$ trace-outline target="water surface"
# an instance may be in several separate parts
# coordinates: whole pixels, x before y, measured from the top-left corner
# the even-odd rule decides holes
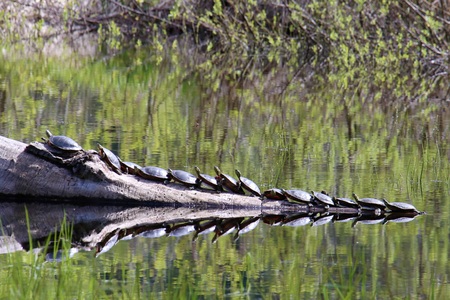
[[[8,52],[0,60],[0,134],[25,142],[40,140],[47,130],[72,137],[86,149],[93,149],[98,142],[114,151],[123,159],[141,164],[191,171],[196,164],[206,173],[213,174],[213,166],[218,164],[224,172],[234,174],[235,167],[264,188],[275,187],[327,190],[330,194],[349,197],[353,191],[363,197],[375,197],[411,203],[428,214],[408,223],[366,224],[330,223],[318,227],[305,226],[297,227],[261,225],[235,240],[232,233],[213,242],[211,235],[200,236],[194,243],[191,235],[150,239],[139,237],[120,242],[107,252],[97,257],[93,250],[78,252],[70,259],[59,262],[39,262],[33,252],[22,251],[1,255],[1,295],[24,297],[31,295],[57,297],[58,293],[86,298],[149,298],[202,297],[233,298],[400,298],[446,298],[450,295],[449,274],[449,150],[448,139],[450,117],[445,103],[431,99],[443,89],[422,81],[393,86],[373,86],[371,78],[354,78],[350,83],[344,82],[345,74],[315,73],[311,80],[302,72],[289,86],[281,69],[238,82],[219,76],[212,82],[203,74],[197,74],[181,63],[175,64],[170,55],[161,61],[142,50],[126,52],[111,58],[61,57],[20,57]],[[418,84],[422,93],[413,94]]]

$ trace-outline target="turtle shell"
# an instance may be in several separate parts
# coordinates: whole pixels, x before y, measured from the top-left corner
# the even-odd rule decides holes
[[[334,198],[333,199],[334,203],[339,206],[344,207],[355,208],[359,208],[359,204],[353,200],[349,198],[346,198],[336,197]]]
[[[384,210],[386,207],[385,203],[381,200],[374,198],[360,198],[354,193],[353,192],[353,196],[362,209],[376,210],[377,209]]]
[[[243,188],[252,194],[256,196],[261,197],[261,192],[259,188],[256,183],[249,179],[245,177],[242,177],[240,171],[236,169],[235,172],[239,179],[240,183],[242,187]]]
[[[121,174],[121,165],[119,159],[113,152],[106,148],[105,148],[99,144],[98,145],[99,153],[102,160],[103,160],[110,166],[112,170],[119,174]]]
[[[277,200],[286,200],[286,196],[284,195],[282,190],[277,188],[271,188],[273,189],[266,190],[262,193],[264,197],[268,198],[266,199]]]
[[[245,193],[240,184],[241,183],[229,175],[225,174],[224,175],[216,165],[214,168],[217,174],[216,179],[222,187],[231,192],[239,194],[244,195]]]
[[[311,194],[307,193],[306,191],[295,189],[288,190],[284,190],[282,189],[283,194],[287,197],[288,201],[298,203],[306,204],[311,206],[312,204],[312,198]]]
[[[238,232],[239,235],[249,232],[257,227],[260,221],[260,217],[252,217],[250,218],[245,220],[241,222],[240,221]]]
[[[124,162],[119,158],[120,165],[121,167],[121,171],[127,174],[130,174],[135,175],[135,167],[140,168],[142,167],[132,162]]]
[[[312,195],[314,196],[314,200],[317,204],[321,205],[330,206],[335,206],[335,204],[330,196],[323,192],[316,192],[312,191]]]
[[[190,173],[182,170],[174,170],[168,169],[169,178],[184,185],[192,188],[198,186],[197,179],[197,177]]]
[[[189,234],[194,231],[195,231],[195,224],[189,222],[187,223],[177,224],[172,226],[171,228],[167,229],[168,236],[178,237],[183,236]]]
[[[389,209],[393,212],[409,212],[420,213],[414,206],[408,203],[400,202],[389,202],[385,199],[382,199],[382,200],[388,209]]]
[[[202,174],[199,168],[196,165],[195,169],[197,174],[197,183],[199,186],[203,183],[209,187],[210,187],[215,190],[219,190],[221,189],[218,182],[216,178],[207,174]]]
[[[314,219],[313,223],[311,225],[312,227],[324,225],[332,221],[334,217],[334,215],[323,215]]]
[[[58,136],[52,135],[52,133],[48,130],[46,130],[46,133],[49,139],[45,141],[49,144],[49,145],[57,149],[65,151],[73,152],[82,150],[82,147],[76,142],[72,139],[66,136]]]
[[[155,181],[167,182],[169,179],[169,175],[168,171],[162,168],[153,166],[148,166],[140,168],[136,167],[135,166],[135,171],[137,175],[143,178]]]
[[[282,221],[282,225],[285,226],[295,227],[304,226],[310,224],[312,221],[311,217],[308,214],[302,213],[298,214],[295,214],[287,217]]]

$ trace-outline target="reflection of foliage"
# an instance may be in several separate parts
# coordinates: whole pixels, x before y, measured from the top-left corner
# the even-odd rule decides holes
[[[42,12],[28,15],[0,8],[0,29],[5,50],[0,59],[0,134],[28,142],[39,139],[49,127],[54,133],[70,135],[86,148],[93,148],[98,140],[125,159],[140,163],[191,170],[195,164],[208,174],[217,163],[229,174],[236,167],[263,187],[327,188],[330,193],[347,196],[353,192],[399,200],[410,198],[419,209],[443,213],[427,217],[398,231],[393,227],[359,227],[353,231],[343,226],[312,230],[271,228],[264,241],[264,247],[249,247],[261,243],[259,235],[249,236],[234,244],[230,235],[214,246],[207,239],[200,239],[194,248],[189,239],[154,241],[133,246],[119,243],[114,255],[106,255],[96,260],[84,253],[56,268],[49,264],[42,266],[41,277],[32,277],[34,255],[18,253],[1,265],[15,265],[17,270],[2,268],[0,281],[12,283],[13,290],[22,291],[30,277],[38,293],[74,295],[84,298],[111,293],[115,296],[151,294],[156,298],[189,295],[226,297],[230,291],[261,295],[286,293],[284,285],[301,298],[331,298],[404,297],[404,292],[414,287],[412,295],[435,295],[439,298],[449,298],[444,282],[448,282],[448,222],[443,212],[448,212],[449,161],[450,111],[440,103],[449,98],[448,67],[448,8],[427,1],[396,1],[311,1],[303,5],[297,2],[213,1],[208,8],[191,1],[102,1],[96,10],[64,8],[62,30],[98,30],[102,49],[116,55],[98,60],[77,57],[47,58],[41,56],[18,58],[4,44],[24,37],[39,45],[50,25],[58,29],[58,20],[44,9],[29,7],[24,12]],[[128,41],[136,45],[137,51],[122,51]],[[32,30],[14,30],[33,20]],[[1,288],[7,295],[8,283]],[[1,1],[1,6],[13,1]]]
[[[21,26],[23,18],[31,23],[31,32],[40,37],[51,34],[62,27],[66,32],[99,30],[101,40],[106,40],[106,46],[115,51],[121,48],[123,40],[127,40],[138,46],[149,42],[157,46],[163,44],[174,37],[185,36],[194,41],[204,53],[209,53],[212,62],[226,60],[231,66],[227,70],[232,79],[249,74],[246,66],[250,60],[260,66],[287,65],[296,69],[307,60],[318,67],[327,61],[348,73],[351,78],[365,75],[359,73],[363,66],[371,69],[384,68],[388,71],[406,67],[420,68],[420,73],[411,75],[425,74],[440,77],[448,74],[449,25],[450,7],[445,4],[437,5],[424,1],[357,1],[353,2],[325,1],[220,1],[133,1],[124,0],[106,2],[94,1],[86,6],[77,0],[65,4],[29,4],[24,13],[20,10],[25,4],[7,0],[4,5],[2,32],[12,40],[19,38],[12,32],[20,32],[16,28]],[[389,82],[392,78],[387,71],[379,80]],[[34,37],[29,33],[21,36]],[[226,59],[231,55],[233,60]]]
[[[351,224],[328,224],[317,227],[303,226],[294,227],[280,226],[290,216],[278,215],[280,224],[271,226],[274,215],[261,216],[262,223],[251,231],[240,235],[237,242],[233,233],[221,236],[215,245],[211,241],[212,232],[194,239],[194,232],[176,237],[164,235],[157,237],[145,234],[159,228],[165,228],[169,234],[178,225],[199,225],[209,223],[209,219],[201,219],[191,222],[145,223],[124,229],[121,217],[118,224],[106,222],[79,223],[69,224],[64,216],[60,226],[53,228],[45,224],[42,228],[27,219],[27,229],[33,225],[35,232],[43,233],[42,253],[32,250],[7,253],[0,256],[2,264],[0,294],[20,299],[39,298],[52,298],[53,294],[71,298],[119,298],[122,294],[130,298],[157,298],[162,295],[168,298],[194,298],[189,295],[200,294],[204,296],[225,296],[231,293],[261,296],[269,294],[296,295],[302,299],[314,294],[322,294],[324,298],[363,298],[367,295],[394,295],[404,293],[404,285],[416,286],[420,280],[417,276],[400,276],[403,269],[396,269],[395,258],[403,266],[408,265],[408,260],[414,260],[410,269],[418,273],[419,264],[413,263],[419,260],[421,251],[417,236],[417,222],[410,223],[401,230],[403,234],[393,237],[401,224],[357,226],[364,233],[349,229]],[[95,246],[92,242],[101,236],[99,232],[104,233],[102,247],[108,243],[112,235],[118,236],[112,249],[96,256],[93,251],[81,251],[72,256],[70,250],[82,245]],[[244,218],[215,219],[217,224],[242,222]],[[53,254],[62,254],[61,259],[54,260],[55,256],[45,254],[53,247]],[[425,294],[432,287],[421,283]],[[39,242],[30,239],[29,245],[39,246]],[[305,213],[296,217],[313,217]],[[316,238],[318,230],[323,238]],[[384,235],[385,230],[392,235]],[[59,233],[50,233],[56,229]],[[372,242],[376,246],[368,247]],[[86,244],[83,239],[90,241]]]

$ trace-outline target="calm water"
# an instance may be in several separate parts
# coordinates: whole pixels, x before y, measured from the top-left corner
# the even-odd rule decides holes
[[[313,81],[301,76],[288,87],[283,72],[261,75],[252,80],[237,83],[220,76],[211,80],[201,75],[193,76],[189,69],[172,63],[170,56],[159,63],[143,51],[123,54],[111,59],[16,57],[9,53],[0,58],[0,135],[27,142],[39,140],[48,128],[55,134],[69,135],[89,150],[99,142],[117,153],[123,159],[138,163],[191,171],[196,164],[206,173],[213,174],[213,165],[219,165],[228,174],[238,167],[244,176],[251,178],[263,189],[275,186],[308,190],[326,190],[335,195],[348,197],[353,192],[366,197],[376,197],[411,203],[428,214],[407,223],[373,224],[330,223],[320,226],[271,226],[261,221],[256,228],[234,240],[234,234],[223,236],[213,243],[213,234],[203,235],[193,242],[193,232],[185,236],[150,238],[137,237],[119,242],[108,251],[96,257],[94,249],[86,249],[61,262],[40,262],[32,252],[22,251],[0,255],[0,290],[2,298],[30,296],[30,289],[35,296],[57,298],[62,289],[67,296],[90,298],[173,298],[177,297],[258,298],[441,298],[450,297],[449,230],[449,156],[448,138],[450,118],[446,104],[430,100],[435,93],[431,86],[419,99],[400,103],[393,92],[411,94],[416,83],[399,87],[373,86],[370,78],[356,79],[350,85],[316,74]],[[9,236],[27,221],[21,205],[2,215],[4,228]],[[29,210],[30,219],[39,217]],[[23,217],[11,220],[17,213]]]

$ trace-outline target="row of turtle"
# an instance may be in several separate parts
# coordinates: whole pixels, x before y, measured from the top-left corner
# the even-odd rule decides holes
[[[149,180],[167,183],[171,181],[178,182],[192,189],[197,188],[206,188],[221,192],[225,191],[242,195],[250,194],[264,199],[275,200],[286,200],[292,202],[309,206],[317,206],[326,208],[333,207],[355,208],[361,210],[373,210],[379,212],[384,211],[387,209],[393,212],[407,212],[421,214],[413,205],[402,202],[389,202],[385,199],[367,198],[360,198],[353,193],[354,200],[349,198],[333,197],[329,196],[325,191],[317,192],[313,191],[309,193],[305,191],[297,189],[293,189],[287,190],[276,188],[269,189],[261,192],[257,184],[251,180],[242,176],[240,171],[236,169],[235,172],[238,179],[224,173],[216,165],[214,168],[217,176],[212,176],[201,172],[199,168],[195,166],[196,176],[183,170],[164,169],[156,166],[147,166],[143,167],[131,162],[124,162],[110,150],[98,144],[98,152],[102,160],[115,172],[119,174],[125,173],[135,175]],[[81,146],[69,137],[52,135],[48,129],[46,132],[48,137],[45,141],[51,146],[61,151],[75,152],[83,150]]]

